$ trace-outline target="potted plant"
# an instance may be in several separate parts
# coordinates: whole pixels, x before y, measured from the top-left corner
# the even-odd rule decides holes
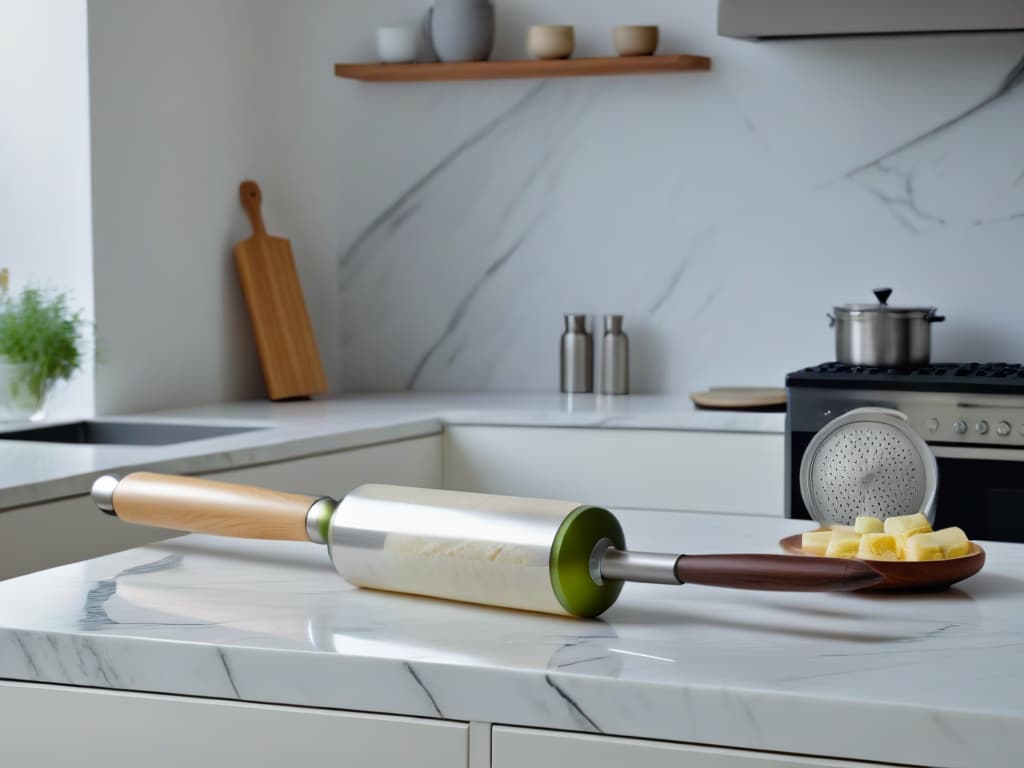
[[[13,414],[31,414],[31,420],[41,420],[45,415],[45,402],[53,387],[59,381],[70,379],[81,368],[87,340],[86,332],[87,324],[80,310],[72,310],[67,294],[32,286],[26,287],[17,295],[12,295],[8,288],[8,272],[0,269],[0,410],[6,404],[6,410]]]

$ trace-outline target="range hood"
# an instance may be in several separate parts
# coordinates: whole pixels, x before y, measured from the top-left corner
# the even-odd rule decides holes
[[[1013,30],[1024,30],[1024,0],[719,0],[718,33],[724,36],[753,39],[762,38],[810,36]]]

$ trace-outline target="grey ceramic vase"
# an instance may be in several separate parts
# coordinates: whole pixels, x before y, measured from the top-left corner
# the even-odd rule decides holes
[[[468,61],[480,61],[489,59],[493,48],[495,33],[495,12],[493,4],[488,0],[435,0],[435,5],[429,12],[429,29],[432,46],[438,58],[445,62]]]

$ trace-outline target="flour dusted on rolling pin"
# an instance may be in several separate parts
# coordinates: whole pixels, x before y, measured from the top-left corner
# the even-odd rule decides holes
[[[499,542],[463,539],[433,539],[415,535],[389,534],[381,555],[382,561],[378,579],[393,586],[386,588],[472,602],[513,607],[562,611],[550,587],[549,549]]]
[[[427,558],[452,558],[473,563],[494,563],[524,565],[536,565],[534,552],[531,548],[500,543],[471,540],[429,540],[422,537],[398,534],[389,534],[385,547],[387,551],[399,555]]]
[[[337,571],[348,581],[357,586],[550,613],[566,614],[553,590],[549,565],[552,544],[564,519],[580,505],[575,503],[392,486],[364,485],[345,497],[332,520],[331,549]]]

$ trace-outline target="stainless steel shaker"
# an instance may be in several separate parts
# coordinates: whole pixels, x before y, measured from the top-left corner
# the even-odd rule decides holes
[[[565,330],[561,338],[561,393],[593,393],[593,338],[586,328],[586,314],[565,314]]]
[[[622,331],[623,315],[604,315],[604,334],[602,340],[601,378],[600,389],[602,394],[620,395],[629,394],[629,359],[628,338]]]

